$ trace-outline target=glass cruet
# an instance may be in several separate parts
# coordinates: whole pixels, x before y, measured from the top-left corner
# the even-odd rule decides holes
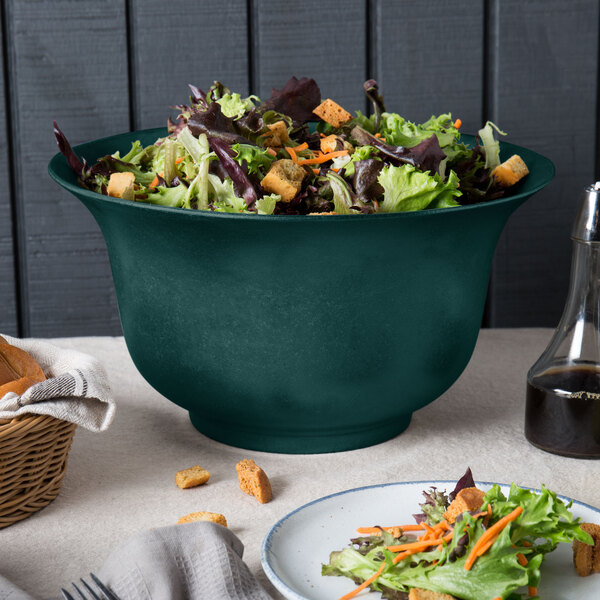
[[[525,420],[525,436],[529,442],[545,451],[578,458],[600,458],[600,195],[600,181],[586,188],[572,230],[573,248],[569,291],[562,316],[548,346],[528,372]]]

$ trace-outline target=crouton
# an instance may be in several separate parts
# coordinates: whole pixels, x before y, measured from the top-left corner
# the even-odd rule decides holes
[[[107,189],[107,195],[114,197],[132,199],[127,197],[133,195],[133,185],[135,181],[135,177],[133,173],[129,172],[117,172],[111,174]]]
[[[409,593],[408,600],[455,600],[455,597],[448,594],[436,592],[419,588],[411,588]]]
[[[443,516],[449,523],[453,523],[458,515],[459,515],[466,511],[476,511],[481,507],[485,493],[474,486],[468,488],[464,488],[458,492],[456,496],[446,511]]]
[[[192,513],[180,518],[177,522],[177,524],[181,524],[199,521],[206,521],[216,523],[224,527],[228,527],[227,521],[224,515],[218,513],[203,511]]]
[[[343,144],[338,136],[334,135],[330,135],[320,139],[320,148],[323,153],[328,153],[336,151],[343,149]]]
[[[352,115],[335,102],[330,99],[327,99],[318,106],[312,112],[324,121],[337,128],[352,120]]]
[[[492,175],[500,186],[505,187],[509,187],[515,184],[529,173],[529,171],[525,163],[520,156],[515,154],[498,166],[492,171]]]
[[[594,544],[590,545],[584,543],[574,539],[572,546],[573,550],[573,560],[575,568],[578,574],[583,577],[600,572],[600,525],[589,523],[583,523],[579,526],[593,538]]]
[[[268,503],[272,498],[272,491],[269,479],[263,470],[254,463],[253,459],[244,459],[236,464],[236,469],[239,481],[240,489],[250,495],[255,496],[260,503]]]
[[[354,147],[350,143],[339,136],[334,135],[330,135],[325,137],[320,140],[320,148],[323,153],[328,153],[337,151],[346,150],[351,154],[354,152]]]
[[[299,165],[290,159],[280,159],[272,164],[266,176],[262,179],[261,184],[264,189],[272,193],[279,194],[283,202],[289,202],[300,192],[303,180],[307,172]]]
[[[198,465],[176,472],[175,479],[176,485],[182,489],[194,487],[204,484],[210,479],[210,472],[199,465]]]
[[[290,140],[287,127],[285,121],[278,121],[267,126],[270,131],[264,135],[264,144],[269,147],[280,148],[286,144],[290,143]]]

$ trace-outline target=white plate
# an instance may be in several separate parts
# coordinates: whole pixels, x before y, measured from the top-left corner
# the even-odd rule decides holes
[[[451,492],[456,482],[446,481],[420,481],[378,485],[354,489],[327,496],[300,507],[276,523],[270,530],[262,544],[261,561],[266,575],[278,590],[289,600],[336,600],[356,587],[350,579],[343,577],[321,576],[321,565],[328,562],[329,552],[347,547],[351,537],[356,537],[356,527],[378,524],[384,526],[415,522],[412,513],[420,512],[418,504],[423,501],[422,492],[432,486]],[[556,551],[547,556],[543,566],[539,594],[545,600],[580,600],[584,598],[600,598],[600,575],[582,578],[576,574],[572,561],[572,551],[569,544],[560,544]],[[600,523],[600,509],[575,501],[570,510],[584,521]],[[358,597],[380,598],[380,594],[362,592]],[[476,486],[486,490],[494,484],[487,482],[477,482]],[[510,487],[505,484],[500,484],[505,495]]]

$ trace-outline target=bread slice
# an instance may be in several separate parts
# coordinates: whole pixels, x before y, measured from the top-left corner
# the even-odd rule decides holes
[[[46,377],[41,367],[30,354],[8,343],[4,338],[0,336],[0,398],[10,392],[21,394],[25,392],[29,387],[46,379]]]

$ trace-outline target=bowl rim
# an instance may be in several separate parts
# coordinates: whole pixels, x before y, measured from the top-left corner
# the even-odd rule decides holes
[[[48,165],[48,172],[51,178],[62,187],[77,196],[82,196],[95,202],[102,201],[136,210],[152,210],[173,215],[191,215],[188,218],[248,219],[252,221],[269,222],[336,222],[354,220],[358,215],[363,220],[403,219],[418,218],[424,215],[436,215],[478,210],[509,204],[519,204],[548,185],[555,176],[556,169],[552,160],[533,150],[507,142],[499,141],[501,150],[519,154],[519,150],[535,155],[548,170],[548,175],[530,189],[511,195],[488,201],[463,206],[432,209],[416,211],[365,214],[323,215],[318,214],[302,215],[266,215],[195,210],[184,209],[177,207],[169,207],[141,202],[134,202],[101,194],[82,187],[64,178],[56,172],[56,166],[61,162],[75,176],[63,155],[59,152],[52,157]],[[80,156],[90,145],[126,139],[134,142],[136,136],[155,133],[157,138],[162,137],[167,133],[167,127],[158,127],[119,133],[92,140],[73,146],[73,150]],[[476,136],[468,134],[460,134],[467,138],[466,143],[474,142]]]

